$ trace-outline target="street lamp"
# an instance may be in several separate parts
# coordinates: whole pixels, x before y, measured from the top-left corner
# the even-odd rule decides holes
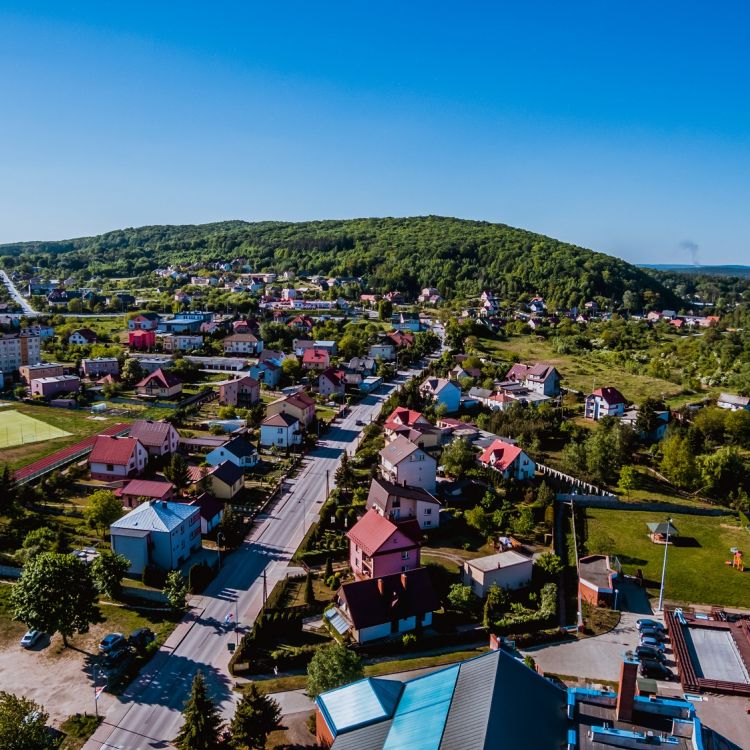
[[[219,566],[219,570],[221,570],[222,559],[221,556],[221,548],[222,544],[221,542],[222,538],[225,542],[225,536],[220,530],[217,534],[217,549]]]
[[[663,610],[663,598],[667,563],[667,559],[669,540],[669,534],[672,523],[672,518],[667,518],[667,525],[663,563],[658,607],[657,611],[662,612]]]

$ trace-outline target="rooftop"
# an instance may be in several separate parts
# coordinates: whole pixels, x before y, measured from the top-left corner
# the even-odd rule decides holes
[[[517,565],[531,563],[532,559],[512,550],[508,550],[496,554],[478,558],[471,559],[466,561],[469,566],[483,572],[504,568],[509,568]]]
[[[124,529],[129,530],[170,532],[194,515],[199,513],[199,509],[182,503],[156,500],[140,505],[118,520],[111,525],[111,530],[117,530]]]

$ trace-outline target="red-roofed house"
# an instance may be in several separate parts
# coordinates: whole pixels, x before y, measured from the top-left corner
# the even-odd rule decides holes
[[[300,391],[296,393],[276,400],[268,404],[267,409],[267,416],[282,413],[288,414],[297,419],[304,428],[309,427],[315,416],[315,402],[307,393]]]
[[[345,374],[343,370],[337,370],[333,368],[329,368],[320,374],[318,382],[320,395],[325,396],[344,396],[346,383]]]
[[[515,478],[519,480],[533,479],[536,469],[535,462],[518,446],[509,444],[498,439],[485,449],[479,459],[481,464],[502,474],[504,478]]]
[[[154,330],[146,330],[138,329],[129,332],[128,337],[128,344],[131,349],[138,350],[146,350],[155,347],[156,339],[156,334]]]
[[[587,396],[585,402],[585,418],[597,421],[604,417],[611,416],[615,417],[620,416],[624,413],[625,409],[626,401],[623,395],[615,387],[605,387],[594,390],[593,393]]]
[[[379,514],[375,509],[370,509],[351,529],[347,534],[350,541],[350,564],[356,579],[376,578],[417,568],[420,564],[420,548],[421,534],[418,521],[412,520],[397,524]]]
[[[330,365],[330,353],[325,349],[313,347],[305,350],[302,357],[302,366],[304,370],[326,370]]]
[[[148,461],[148,454],[145,448],[137,439],[130,437],[114,437],[99,435],[96,440],[88,461],[92,479],[96,479],[104,481],[122,480],[139,475],[144,469]]]
[[[129,435],[140,441],[152,457],[169,456],[177,451],[179,444],[180,436],[175,427],[168,422],[147,420],[137,420],[131,424]]]
[[[395,330],[386,334],[386,336],[398,349],[412,347],[415,341],[415,337],[413,333],[406,333],[400,330]]]
[[[554,366],[538,363],[532,366],[518,363],[512,366],[506,375],[506,380],[510,380],[523,383],[525,387],[536,393],[553,398],[560,395],[560,374]]]
[[[136,391],[139,395],[162,399],[174,397],[182,392],[182,383],[176,376],[159,368],[142,380],[136,386]]]
[[[115,495],[121,498],[123,506],[131,509],[137,507],[143,500],[157,500],[168,501],[173,499],[175,492],[175,487],[171,482],[137,479],[133,479],[121,488],[115,490]]]

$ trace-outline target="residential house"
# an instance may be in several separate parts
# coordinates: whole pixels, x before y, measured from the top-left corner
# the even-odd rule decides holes
[[[172,398],[180,394],[182,390],[182,383],[179,378],[170,372],[166,372],[160,368],[148,375],[136,385],[136,391],[138,395],[158,399],[156,398],[165,399]]]
[[[428,568],[419,568],[374,579],[364,579],[343,584],[336,595],[337,610],[345,621],[355,642],[361,644],[384,638],[396,637],[432,625],[432,612],[440,607],[440,600],[434,590]]]
[[[259,361],[257,365],[253,365],[250,369],[250,375],[261,383],[263,383],[270,388],[274,388],[278,385],[282,372],[281,365],[273,360],[269,359],[263,361]]]
[[[202,349],[204,344],[203,335],[190,333],[169,333],[161,336],[160,339],[163,349],[168,352],[187,351],[194,351]]]
[[[610,608],[614,607],[615,589],[616,581],[620,572],[615,568],[607,555],[590,555],[579,558],[578,565],[579,580],[578,589],[581,601],[594,606],[602,606]]]
[[[298,392],[278,399],[272,402],[267,405],[267,415],[269,416],[280,413],[285,413],[297,419],[302,427],[307,429],[315,418],[315,402],[308,394],[303,391]]]
[[[85,358],[81,360],[81,371],[84,376],[91,378],[100,377],[106,375],[119,375],[120,371],[118,358],[113,357],[100,357],[96,358]]]
[[[402,407],[397,407],[388,417],[384,425],[385,436],[387,441],[393,440],[399,436],[403,436],[421,448],[436,448],[442,443],[442,431],[431,424],[420,412]]]
[[[298,315],[288,322],[287,326],[301,331],[311,332],[314,326],[314,321],[308,315]]]
[[[532,579],[533,559],[512,550],[507,550],[499,553],[465,561],[461,575],[463,583],[471,587],[473,592],[481,598],[485,598],[492,585],[496,585],[503,589],[514,590],[528,586]]]
[[[158,313],[152,312],[143,312],[131,317],[128,321],[128,327],[129,331],[135,331],[139,330],[146,331],[155,331],[159,327],[160,317]]]
[[[83,328],[81,329],[76,329],[69,337],[67,342],[71,345],[85,345],[97,343],[97,334],[92,330],[88,328]]]
[[[158,356],[150,357],[139,357],[137,359],[143,370],[147,373],[152,373],[161,368],[166,369],[173,364],[173,360],[169,357]]]
[[[258,403],[260,399],[260,383],[254,378],[250,376],[244,376],[219,382],[219,393],[218,402],[222,405],[248,407]]]
[[[302,366],[304,370],[322,371],[328,369],[330,365],[330,355],[327,349],[309,348],[304,351],[302,358]]]
[[[383,340],[374,344],[369,347],[368,354],[369,357],[375,360],[380,359],[384,361],[394,361],[396,354],[396,344],[388,340]]]
[[[170,318],[163,318],[159,321],[158,330],[167,333],[197,333],[200,329],[202,323],[212,320],[213,314],[209,312],[185,312]]]
[[[262,351],[263,347],[263,342],[251,333],[234,333],[224,338],[222,343],[225,354],[240,354],[255,355]]]
[[[111,547],[113,551],[126,557],[131,562],[129,573],[139,575],[150,564],[168,571],[182,566],[194,552],[201,548],[200,508],[182,503],[154,500],[138,506],[110,526]]]
[[[391,323],[394,328],[403,331],[409,331],[415,333],[422,330],[422,326],[419,317],[418,313],[398,312],[392,315]]]
[[[461,398],[461,389],[453,382],[444,378],[429,377],[420,386],[420,394],[425,398],[432,400],[439,406],[443,406],[446,413],[452,413],[459,410]]]
[[[32,379],[52,377],[60,376],[64,374],[64,369],[62,364],[54,363],[41,363],[37,364],[30,364],[24,365],[18,368],[21,377],[25,384],[30,385]]]
[[[208,471],[211,491],[214,496],[223,500],[232,500],[244,489],[244,469],[231,461],[227,460],[214,467]]]
[[[393,343],[397,349],[409,348],[413,346],[415,342],[415,336],[413,332],[406,332],[399,330],[395,330],[385,334],[385,337]]]
[[[230,441],[208,453],[205,458],[206,463],[212,466],[216,466],[226,461],[230,461],[244,470],[250,469],[257,465],[259,457],[256,447],[247,440],[244,436],[240,435],[230,440]]]
[[[150,502],[151,500],[168,501],[172,500],[175,495],[175,487],[171,482],[139,479],[133,479],[128,482],[122,487],[115,490],[115,495],[121,499],[123,507],[131,509],[136,507],[143,502]]]
[[[375,509],[370,509],[354,525],[347,533],[350,543],[350,565],[355,578],[376,578],[417,568],[420,564],[420,554],[421,534],[418,523],[414,519],[403,521],[397,524],[381,515]]]
[[[626,402],[624,397],[617,388],[611,387],[605,387],[596,389],[585,398],[585,410],[584,414],[585,418],[597,421],[605,417],[619,417],[623,415],[625,410]]]
[[[403,436],[398,436],[380,451],[380,460],[381,472],[384,478],[394,483],[422,488],[431,493],[435,493],[436,485],[436,473],[437,467],[436,460],[416,445]]]
[[[506,380],[520,382],[531,391],[547,397],[554,398],[560,395],[560,383],[561,379],[558,371],[554,366],[538,363],[532,366],[519,363],[512,366],[506,375]]]
[[[535,462],[519,447],[497,439],[486,448],[479,459],[480,464],[499,472],[505,479],[514,478],[520,481],[534,478],[536,470]]]
[[[619,419],[623,424],[628,426],[636,432],[641,440],[651,443],[660,441],[665,435],[670,419],[670,412],[668,409],[664,410],[655,411],[656,421],[654,428],[648,432],[638,428],[638,407],[632,407],[624,412]]]
[[[331,396],[342,397],[345,395],[346,383],[346,377],[344,371],[332,368],[328,368],[321,373],[318,380],[318,385],[320,396],[333,397]]]
[[[225,506],[224,502],[208,493],[203,493],[197,497],[188,501],[188,505],[199,509],[200,513],[200,527],[202,535],[206,535],[216,528],[220,526],[224,514]]]
[[[140,475],[145,468],[148,461],[148,454],[145,447],[134,437],[115,437],[98,435],[88,459],[88,462],[92,479],[106,481],[123,480]]]
[[[371,481],[367,502],[367,510],[373,509],[381,515],[394,522],[410,519],[415,519],[422,530],[439,527],[439,519],[440,503],[435,496],[421,488],[398,485],[385,479],[375,477]]]
[[[136,329],[128,333],[128,346],[132,349],[142,351],[148,350],[154,348],[156,344],[156,334],[154,330],[148,330]]]
[[[436,304],[443,300],[437,288],[432,287],[428,287],[422,289],[418,298],[418,301],[423,304]]]
[[[538,296],[533,298],[528,305],[528,309],[533,313],[540,313],[544,311],[546,306],[543,298]]]
[[[300,444],[302,440],[302,431],[298,419],[290,414],[280,412],[280,413],[269,415],[262,421],[260,429],[260,442],[262,446],[276,446],[282,448],[286,448],[291,446]]]
[[[750,397],[744,397],[726,393],[721,393],[717,401],[717,406],[720,408],[727,409],[733,411],[746,410],[750,410]]]
[[[131,424],[129,436],[135,438],[144,446],[151,457],[169,456],[176,452],[179,446],[180,436],[175,427],[166,421],[137,420]]]
[[[59,375],[50,377],[36,378],[32,379],[30,383],[30,392],[32,396],[39,396],[47,399],[52,398],[62,393],[77,393],[80,389],[80,380],[77,376],[69,375]]]

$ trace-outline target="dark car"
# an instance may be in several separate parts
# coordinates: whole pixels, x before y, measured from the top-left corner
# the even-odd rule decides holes
[[[120,650],[107,652],[103,658],[102,662],[105,668],[111,669],[120,665],[130,658],[130,652],[126,649],[118,649]]]
[[[655,620],[647,618],[643,618],[636,621],[637,628],[642,631],[644,628],[653,629],[666,630],[663,624]]]
[[[127,644],[126,640],[122,633],[111,633],[106,635],[99,644],[99,650],[103,653],[107,653],[123,649]]]
[[[357,419],[355,423],[358,426],[364,426],[365,423],[362,420],[358,419]]]
[[[129,638],[129,643],[131,647],[140,650],[144,649],[155,640],[155,635],[152,630],[146,627],[142,627],[132,632]]]
[[[664,652],[666,647],[662,640],[648,636],[642,636],[640,640],[640,646],[648,646],[653,648],[661,652]]]
[[[641,660],[639,671],[642,676],[647,677],[665,680],[671,680],[674,676],[673,671],[659,661],[648,659]]]
[[[639,645],[634,652],[635,656],[640,660],[646,659],[659,661],[659,662],[663,663],[667,660],[665,654],[653,647],[644,645]]]
[[[639,634],[641,639],[649,637],[662,641],[666,640],[668,636],[666,632],[662,630],[651,628],[642,628]]]

